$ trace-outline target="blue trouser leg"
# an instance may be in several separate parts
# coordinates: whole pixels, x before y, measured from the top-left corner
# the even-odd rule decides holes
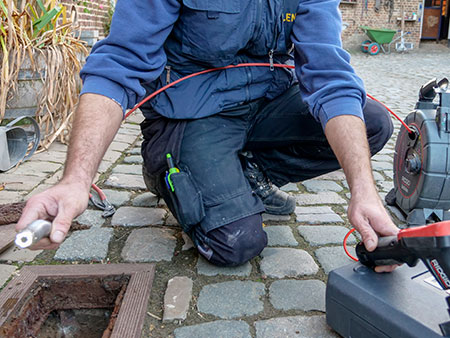
[[[281,186],[289,182],[300,182],[339,169],[340,166],[326,138],[320,123],[315,120],[309,112],[307,107],[301,100],[298,86],[293,86],[282,95],[262,108],[254,118],[249,134],[246,149],[251,150],[257,161],[275,185]],[[380,104],[369,98],[363,110],[370,150],[372,155],[381,150],[392,134],[393,126],[388,111]]]
[[[328,143],[321,126],[309,113],[307,108],[301,100],[298,87],[294,86],[279,97],[272,101],[258,100],[213,116],[187,122],[181,144],[178,164],[181,170],[188,173],[202,197],[205,216],[199,223],[187,228],[182,224],[195,243],[200,253],[214,264],[226,266],[239,265],[259,254],[267,243],[267,237],[262,228],[261,212],[265,209],[258,197],[253,193],[244,175],[239,156],[241,150],[251,150],[257,161],[272,181],[279,186],[289,182],[297,182],[339,169],[339,164]],[[388,113],[383,107],[369,99],[364,110],[368,139],[372,155],[380,150],[388,140],[393,129]],[[164,175],[160,175],[157,180],[156,187],[166,201],[170,209],[180,221],[164,179]]]

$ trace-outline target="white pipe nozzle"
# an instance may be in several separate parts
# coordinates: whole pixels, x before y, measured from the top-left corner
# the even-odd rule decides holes
[[[52,224],[48,221],[42,220],[37,220],[28,225],[28,227],[23,230],[16,235],[15,244],[19,247],[23,249],[28,247],[36,243],[41,239],[50,235],[51,231]]]

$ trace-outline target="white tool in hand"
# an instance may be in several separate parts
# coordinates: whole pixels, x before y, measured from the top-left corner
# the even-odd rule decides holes
[[[49,237],[51,230],[52,225],[49,221],[43,220],[37,220],[28,225],[28,227],[23,230],[16,235],[15,244],[19,247],[23,249],[28,247],[36,243],[41,239],[45,237]]]

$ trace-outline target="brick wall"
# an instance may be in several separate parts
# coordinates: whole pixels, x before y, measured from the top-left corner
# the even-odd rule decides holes
[[[107,17],[107,13],[111,2],[111,0],[80,0],[82,1],[74,0],[61,0],[61,3],[67,7],[70,11],[72,8],[76,8],[78,15],[78,22],[83,30],[97,30],[100,37],[104,37],[104,23]]]
[[[373,28],[387,28],[397,30],[401,30],[401,21],[396,19],[402,17],[402,9],[406,16],[411,16],[415,12],[418,20],[405,22],[405,31],[412,33],[404,38],[408,42],[413,42],[415,47],[420,43],[420,20],[419,5],[423,0],[392,0],[392,2],[388,0],[381,0],[378,12],[375,9],[377,0],[342,0],[340,6],[344,23],[349,24],[343,32],[342,36],[344,47],[350,49],[359,48],[361,42],[368,39],[365,33],[359,27],[363,25]],[[388,5],[393,3],[392,11]]]

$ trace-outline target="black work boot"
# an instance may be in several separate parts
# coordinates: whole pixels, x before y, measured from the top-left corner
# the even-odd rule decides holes
[[[288,215],[294,212],[296,203],[294,198],[285,192],[282,191],[272,184],[260,169],[256,163],[252,162],[247,158],[245,160],[244,174],[248,180],[252,189],[261,199],[267,213],[278,215]]]

